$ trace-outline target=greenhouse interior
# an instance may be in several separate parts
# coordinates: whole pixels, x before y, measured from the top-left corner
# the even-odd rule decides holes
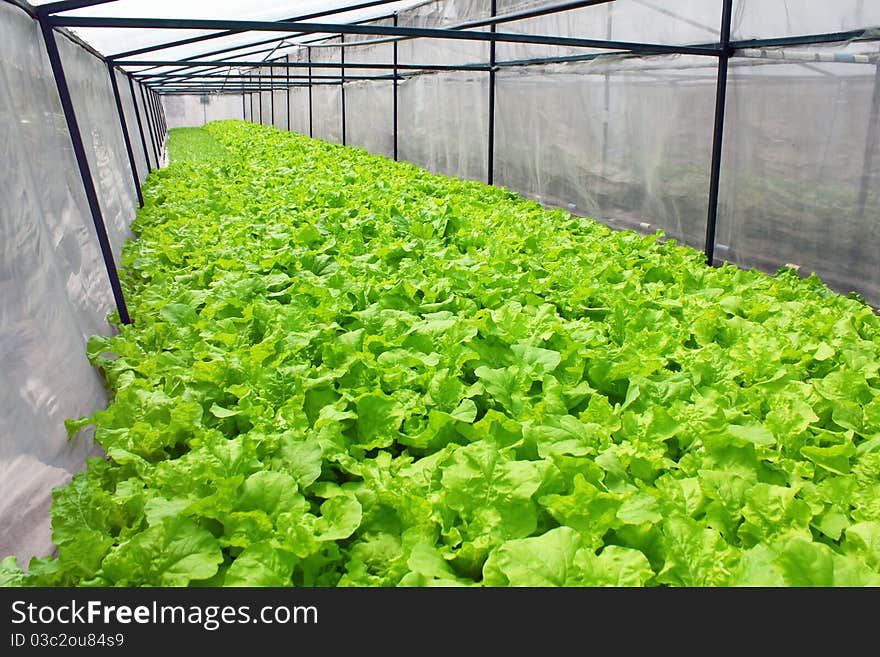
[[[878,586],[880,574],[880,2],[868,0],[468,0],[52,1],[0,1],[2,175],[0,528],[0,586],[545,587]]]

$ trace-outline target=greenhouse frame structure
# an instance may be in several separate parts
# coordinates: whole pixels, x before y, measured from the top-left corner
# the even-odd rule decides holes
[[[108,400],[103,383],[82,352],[87,336],[116,330],[105,320],[114,305],[122,325],[131,321],[119,276],[120,256],[146,175],[162,165],[168,128],[189,124],[169,110],[177,103],[226,108],[216,118],[245,119],[368,150],[440,173],[505,186],[541,203],[646,234],[659,229],[704,253],[707,262],[773,270],[787,263],[816,266],[830,287],[844,294],[855,289],[876,307],[880,301],[877,216],[880,205],[880,31],[880,7],[854,0],[832,7],[814,0],[798,0],[804,14],[819,7],[842,20],[799,20],[793,9],[784,28],[753,29],[777,4],[738,0],[656,2],[652,0],[413,0],[401,11],[402,0],[360,1],[271,20],[140,18],[85,14],[127,4],[124,0],[46,2],[33,6],[21,0],[0,2],[0,30],[12,55],[0,62],[0,82],[7,85],[10,173],[3,189],[9,196],[6,283],[11,311],[4,334],[5,370],[9,379],[26,383],[9,387],[3,408],[11,437],[0,456],[0,473],[14,494],[0,508],[0,518],[13,520],[4,549],[26,556],[49,549],[48,491],[82,468],[90,440],[66,442],[63,419],[90,414]],[[79,29],[92,33],[185,31],[185,37],[108,49],[90,41]],[[684,28],[668,31],[642,26],[616,34],[627,19],[661,16]],[[589,12],[615,12],[615,26],[598,19],[592,30],[580,30]],[[358,10],[371,15],[346,21],[337,18]],[[804,71],[790,89],[776,81],[792,82],[791,70]],[[767,69],[759,88],[747,76]],[[446,142],[444,151],[420,142]],[[26,246],[46,238],[49,248]],[[374,126],[382,137],[364,138]],[[376,44],[378,55],[360,56]]]
[[[129,73],[133,96],[135,82],[150,100],[146,120],[150,141],[156,153],[168,130],[159,99],[160,94],[241,94],[243,119],[248,94],[253,114],[253,92],[259,93],[259,114],[262,120],[262,91],[284,89],[289,93],[290,87],[307,87],[311,93],[313,85],[338,85],[341,89],[342,145],[346,144],[345,82],[357,80],[392,80],[394,92],[393,111],[394,159],[398,159],[398,82],[404,75],[427,71],[482,71],[489,77],[487,184],[494,184],[495,113],[495,74],[502,68],[587,60],[623,54],[646,55],[672,54],[705,56],[717,60],[717,77],[704,250],[708,264],[715,263],[717,218],[729,62],[732,55],[741,50],[835,43],[874,37],[864,30],[802,35],[768,39],[730,40],[734,0],[721,0],[720,42],[695,45],[672,45],[499,32],[496,27],[503,23],[606,4],[616,0],[576,0],[498,16],[495,0],[491,0],[491,18],[461,24],[452,29],[400,27],[394,14],[384,18],[394,18],[392,26],[306,22],[350,10],[386,4],[391,0],[368,2],[295,17],[285,21],[201,20],[63,16],[64,12],[83,7],[105,4],[114,0],[72,0],[42,5],[37,10],[93,216],[120,317],[124,324],[130,321],[90,175],[54,35],[54,27],[173,29],[218,30],[217,34],[174,41],[106,56],[113,83],[121,126],[140,199],[137,171],[113,72],[120,67],[149,67],[145,72]],[[262,32],[289,32],[296,35],[331,34],[340,37],[340,64],[321,62],[321,68],[339,68],[336,75],[313,75],[310,46],[308,63],[275,60],[243,61],[228,53],[255,46],[280,44],[290,37],[274,37],[185,59],[161,59],[139,60],[132,57],[191,43],[247,31]],[[396,38],[452,39],[490,43],[490,57],[486,65],[461,65],[401,64],[397,58]],[[496,61],[496,44],[505,42],[598,49],[605,52],[577,56],[549,57],[515,61]],[[394,61],[383,63],[345,63],[345,46],[358,46],[359,42],[344,43],[345,34],[395,38]],[[878,136],[878,113],[880,109],[880,55],[869,62],[877,68],[869,132],[859,196],[863,208],[868,191],[871,153]],[[286,69],[284,76],[218,74],[222,67],[261,67],[268,66]],[[347,69],[390,69],[390,75],[347,75]],[[138,129],[145,149],[147,134],[138,114]],[[152,68],[174,66],[171,72],[149,73]],[[307,75],[291,75],[291,69],[307,69]],[[309,102],[309,126],[313,126],[313,103]],[[834,61],[858,61],[851,57],[837,57]],[[274,93],[270,98],[274,123]],[[488,26],[489,32],[473,31]],[[201,59],[222,56],[209,62]]]

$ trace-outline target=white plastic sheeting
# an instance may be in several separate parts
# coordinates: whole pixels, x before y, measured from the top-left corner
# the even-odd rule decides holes
[[[171,95],[162,97],[162,101],[169,128],[186,127],[200,127],[211,121],[226,119],[241,119],[245,118],[242,112],[242,99],[240,95],[230,95],[209,94],[195,97],[191,100],[188,96]]]
[[[506,69],[497,76],[495,159],[497,184],[505,185],[545,204],[565,208],[575,214],[596,217],[615,227],[651,231],[661,228],[680,241],[702,249],[705,231],[714,104],[714,67],[706,69],[702,57],[668,56],[649,59],[603,60],[530,69]],[[701,75],[707,83],[692,82]]]
[[[837,0],[830,2],[823,0],[776,0],[772,2],[765,0],[735,0],[732,33],[733,39],[773,38],[782,36],[850,31],[880,26],[880,3],[875,0]]]
[[[114,309],[113,299],[44,44],[37,24],[20,9],[0,2],[0,155],[4,163],[0,186],[0,368],[0,554],[15,554],[24,564],[31,555],[47,555],[52,549],[48,514],[52,487],[64,484],[95,450],[87,431],[68,443],[63,420],[89,414],[107,403],[101,376],[87,362],[85,343],[90,335],[111,333],[105,316]],[[109,235],[116,250],[121,246],[134,210],[134,188],[106,66],[60,34],[57,38]],[[127,115],[134,115],[129,93],[122,96]]]
[[[108,70],[106,65],[76,43],[59,36],[57,40],[76,114],[99,199],[112,250],[118,262],[124,241],[133,236],[128,228],[137,208],[137,198],[128,157],[126,152]]]
[[[876,305],[880,305],[880,158],[878,139],[880,120],[872,111],[872,97],[880,80],[877,64],[851,62],[798,64],[787,62],[735,58],[731,65],[718,228],[719,256],[740,265],[772,271],[785,264],[798,265],[802,273],[816,272],[825,282],[843,293],[856,290]],[[829,55],[842,49],[832,48],[819,50]],[[868,140],[872,125],[875,137]]]

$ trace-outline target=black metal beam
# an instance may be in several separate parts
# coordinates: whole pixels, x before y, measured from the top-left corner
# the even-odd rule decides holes
[[[490,26],[511,22],[529,19],[603,4],[607,4],[616,0],[578,0],[556,4],[504,15],[499,17],[496,12],[491,14],[490,18],[467,22],[457,25],[456,28],[463,29]]]
[[[35,7],[36,11],[39,16],[47,16],[77,9],[98,5],[107,4],[116,0],[66,0],[62,1],[44,4]]]
[[[399,99],[398,88],[399,82],[398,77],[399,73],[398,52],[398,43],[395,39],[393,43],[393,103],[392,107],[393,121],[392,131],[393,133],[393,157],[394,161],[398,161],[398,108]],[[393,26],[398,26],[398,13],[393,14]]]
[[[261,69],[257,69],[258,96],[259,118],[260,125],[264,124],[263,123],[263,110],[262,77],[262,73]]]
[[[153,148],[154,157],[156,164],[156,169],[160,168],[159,152],[154,131],[150,108],[147,102],[147,98],[144,86],[139,84],[142,102],[146,116],[146,121],[150,138]]]
[[[113,64],[108,62],[107,64],[116,106],[119,117],[123,138],[131,169],[135,189],[139,207],[143,207],[144,203],[140,185],[139,176],[125,117],[124,109],[122,103],[118,87],[115,70]]]
[[[739,40],[730,42],[730,48],[736,50],[754,48],[781,47],[799,45],[809,45],[850,41],[855,40],[876,38],[876,33],[864,30],[853,30],[849,31],[822,33],[774,38]]]
[[[495,130],[495,107],[496,73],[495,67],[496,57],[496,44],[494,41],[489,43],[489,67],[490,65],[488,84],[489,88],[488,107],[488,144],[487,167],[487,185],[493,185],[494,181],[494,152]],[[496,0],[491,0],[490,5],[490,17],[495,18],[497,11]],[[490,32],[495,32],[496,26],[493,22],[490,26]]]
[[[110,55],[109,59],[116,59],[134,56],[147,53],[224,37],[241,33],[249,30],[227,30],[216,34],[203,35],[123,52]],[[373,0],[369,2],[364,2],[346,7],[342,7],[286,18],[281,22],[293,22],[304,21],[348,12],[392,3],[400,0]]]
[[[152,108],[156,131],[158,145],[160,154],[162,154],[165,134],[162,125],[162,123],[155,93],[152,90],[148,88],[147,92]]]
[[[164,83],[176,83],[186,81],[194,81],[204,79],[215,80],[219,79],[226,80],[247,79],[250,75],[240,73],[236,74],[218,73],[198,73],[189,75],[177,74],[172,74],[162,78],[154,78],[150,80],[138,79],[153,88]],[[345,76],[344,78],[340,75],[314,75],[312,79],[319,79],[339,81],[362,80],[390,80],[394,77],[391,73],[383,75]],[[308,75],[292,75],[286,74],[278,74],[262,75],[263,80],[308,80]]]
[[[287,131],[291,131],[291,115],[290,92],[290,68],[284,68],[287,78],[286,83],[287,81],[288,86],[286,90],[287,116]],[[289,55],[285,55],[285,62],[289,64]]]
[[[257,87],[243,87],[239,86],[229,87],[225,89],[216,88],[194,87],[181,86],[165,89],[163,89],[161,95],[164,96],[176,94],[199,95],[237,95],[243,93],[256,95],[259,90]],[[290,88],[307,88],[307,84],[292,84]],[[257,122],[258,115],[253,122]],[[338,86],[338,83],[334,83],[333,86]]]
[[[721,54],[718,60],[718,70],[716,92],[713,139],[711,161],[707,224],[705,243],[705,251],[707,264],[713,267],[715,247],[722,157],[723,135],[729,62],[732,51],[730,45],[733,0],[723,0],[720,36],[721,36]]]
[[[122,324],[131,324],[131,319],[128,312],[110,242],[85,150],[63,66],[52,26],[43,18],[39,22],[59,96],[88,204],[119,317]]]
[[[309,79],[308,84],[308,93],[309,115],[309,136],[313,138],[314,134],[313,87],[312,74],[312,69],[311,48],[307,46],[308,76]]]
[[[247,120],[246,106],[245,99],[245,94],[243,93],[241,94],[242,102],[242,120],[245,121]]]
[[[251,60],[232,60],[228,61],[216,60],[205,62],[200,62],[185,60],[151,60],[142,62],[137,60],[118,60],[113,62],[117,66],[137,67],[136,66],[170,67],[182,66],[186,68],[222,68],[226,67],[239,68],[256,68],[267,65],[267,61]],[[430,71],[470,71],[485,72],[489,70],[489,66],[481,64],[447,65],[417,64],[399,64],[395,67],[394,63],[369,63],[347,62],[344,68],[353,69],[371,69],[388,70],[396,68],[417,71],[423,70]],[[153,73],[147,73],[132,71],[131,73],[141,80],[178,75],[184,76],[196,74],[176,71]],[[282,68],[308,68],[309,64],[305,62],[273,62],[272,65]],[[340,63],[327,62],[321,64],[321,68],[338,69],[343,67]],[[209,73],[214,71],[205,71]]]
[[[134,105],[135,113],[137,124],[147,168],[147,174],[151,173],[152,169],[150,162],[148,149],[140,111],[135,92],[134,81],[131,76],[127,76],[133,105]]]
[[[247,49],[266,44],[273,44],[284,41],[296,35],[290,35],[288,34],[282,37],[275,37],[255,42],[233,46],[194,55],[183,60],[186,63],[196,63],[196,61],[210,56],[221,55]],[[241,56],[248,57],[265,53],[271,53],[278,49],[276,45],[275,47],[241,53]],[[320,41],[327,37],[320,37],[309,41],[303,40],[297,42],[299,46],[304,46],[313,41]],[[352,22],[356,24],[378,20],[382,17],[376,17]],[[231,59],[232,55],[221,58],[225,60]],[[153,66],[149,68],[157,68]]]
[[[161,130],[162,138],[164,144],[164,138],[167,137],[167,126],[165,121],[164,110],[159,96],[153,90],[154,102],[156,109],[157,119]]]
[[[301,22],[234,21],[226,20],[137,18],[93,17],[61,17],[50,17],[53,25],[70,27],[215,30],[233,29],[243,31],[299,32],[303,33],[402,36],[457,40],[519,43],[617,50],[646,54],[688,54],[708,56],[718,56],[718,48],[701,46],[678,46],[607,40],[585,39],[559,36],[410,27]]]
[[[341,142],[344,147],[346,144],[346,109],[345,86],[345,52],[344,43],[345,35],[340,35],[340,43],[341,85],[340,91],[341,93]]]

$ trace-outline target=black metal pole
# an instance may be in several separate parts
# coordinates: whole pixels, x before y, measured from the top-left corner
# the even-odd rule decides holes
[[[144,203],[140,186],[139,176],[135,159],[129,135],[123,107],[119,91],[114,67],[112,63],[108,62],[108,69],[115,101],[120,121],[120,125],[130,165],[139,207],[143,207]]]
[[[495,131],[495,91],[496,73],[495,69],[496,55],[496,43],[492,40],[489,44],[489,79],[488,84],[489,88],[488,111],[488,145],[487,168],[487,184],[491,186],[494,182],[494,153]],[[490,7],[491,17],[495,18],[497,9],[496,4],[496,0],[491,0]],[[490,32],[495,32],[496,28],[495,23],[490,26]]]
[[[312,80],[312,67],[311,48],[307,46],[307,54],[309,66],[308,67],[308,93],[309,115],[309,136],[314,137],[313,122],[313,103]]]
[[[157,145],[159,150],[160,156],[162,151],[163,135],[161,127],[161,123],[156,106],[154,94],[148,86],[147,91],[148,102],[150,103],[154,125],[156,132]]]
[[[718,61],[718,71],[716,91],[716,98],[710,180],[707,224],[705,245],[706,261],[709,266],[713,266],[714,259],[719,195],[723,138],[729,60],[732,52],[730,45],[730,41],[733,0],[723,0],[723,4],[721,24],[721,51]]]
[[[875,74],[872,101],[866,138],[862,173],[857,203],[859,219],[864,219],[873,160],[880,135],[880,58],[875,63]]]
[[[163,104],[161,95],[156,91],[156,98],[157,104],[159,108],[159,112],[162,122],[164,132],[167,137],[168,132],[167,117],[166,119],[164,104]]]
[[[274,70],[270,65],[270,80],[269,84],[270,102],[270,112],[271,124],[274,128],[275,124],[275,117],[274,96],[275,92],[274,90],[274,86],[272,81],[274,76]]]
[[[341,63],[340,73],[341,83],[340,81],[341,97],[341,142],[344,147],[346,144],[346,108],[345,85],[345,58],[344,35],[340,35],[340,65]]]
[[[398,59],[398,42],[396,39],[393,43],[393,102],[392,106],[393,122],[393,157],[394,161],[398,161],[398,69],[399,64]],[[393,17],[393,26],[398,26],[398,15],[396,11]]]
[[[148,89],[148,92],[153,111],[154,120],[156,125],[157,143],[160,155],[163,151],[164,140],[165,138],[165,133],[163,129],[155,93]]]
[[[286,66],[285,70],[286,74],[286,79],[287,87],[286,92],[287,114],[287,131],[291,131],[291,115],[290,92],[290,68]],[[289,55],[285,55],[285,62],[289,64]]]
[[[147,174],[151,173],[152,169],[150,164],[149,155],[142,119],[135,92],[134,86],[134,82],[131,76],[127,76],[133,105],[134,107],[137,124],[147,168]]]
[[[263,106],[262,83],[262,69],[258,69],[257,75],[258,101],[259,117],[259,121],[260,125],[263,125]]]
[[[242,120],[245,121],[247,120],[246,108],[245,95],[246,94],[242,93]]]
[[[160,145],[164,143],[165,138],[167,135],[167,128],[164,121],[164,118],[160,100],[157,93],[154,90],[151,95],[155,110],[160,136]]]
[[[254,122],[254,112],[253,93],[249,93],[250,115],[250,122]],[[250,77],[251,84],[253,80],[253,76]]]
[[[90,210],[120,320],[124,324],[131,324],[131,319],[128,312],[100,205],[89,165],[66,78],[52,27],[44,20],[40,18],[39,22],[65,117],[87,200]]]
[[[156,169],[160,168],[160,164],[157,145],[152,122],[150,108],[147,102],[146,96],[143,85],[139,85],[142,102],[146,116],[146,121],[150,137],[151,143],[153,147],[154,159],[156,163]]]

